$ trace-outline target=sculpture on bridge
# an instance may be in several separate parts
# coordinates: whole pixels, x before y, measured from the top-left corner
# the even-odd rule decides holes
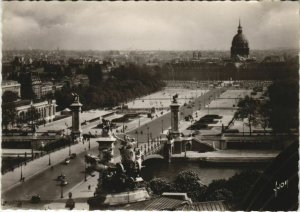
[[[95,192],[95,196],[104,195],[104,194],[135,190],[137,188],[141,186],[142,178],[140,177],[141,165],[142,160],[141,157],[142,156],[141,151],[137,148],[135,148],[136,144],[135,140],[126,136],[122,139],[113,134],[115,138],[121,142],[121,148],[119,148],[121,158],[121,162],[117,163],[112,163],[111,160],[113,157],[111,148],[102,149],[99,145],[99,153],[100,153],[98,157],[90,155],[86,155],[86,161],[90,166],[89,170],[99,172],[98,186]],[[103,134],[106,135],[110,131],[109,124],[110,123],[106,122],[104,128]]]
[[[76,93],[72,93],[73,98],[73,102],[79,102],[79,95]]]
[[[178,94],[177,94],[173,96],[173,103],[179,103],[177,102],[178,96]]]
[[[110,136],[111,130],[111,123],[107,120],[103,119],[102,135],[102,137],[106,137]]]

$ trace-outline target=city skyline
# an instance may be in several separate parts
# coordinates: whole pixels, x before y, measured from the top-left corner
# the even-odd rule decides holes
[[[293,2],[158,2],[26,2],[3,2],[2,46],[3,50],[24,49],[54,49],[58,48],[72,50],[184,50],[229,50],[233,36],[237,33],[238,22],[240,18],[244,34],[248,40],[250,49],[264,50],[262,49],[298,48],[298,9]]]

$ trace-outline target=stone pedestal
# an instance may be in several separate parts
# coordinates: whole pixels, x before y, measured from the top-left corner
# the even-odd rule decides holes
[[[99,149],[99,159],[102,160],[104,155],[105,151],[109,151],[113,156],[114,154],[114,144],[116,140],[117,139],[110,135],[106,137],[101,137],[97,139],[97,143],[99,144],[98,151]],[[113,162],[113,157],[112,160],[108,162]]]
[[[163,153],[164,159],[170,163],[171,161],[171,157],[174,152],[174,139],[170,140],[169,139],[166,143],[165,141]]]
[[[99,196],[88,199],[89,209],[90,210],[94,210],[105,209],[109,207],[110,206],[124,205],[137,202],[144,201],[150,198],[149,194],[145,188],[141,188],[133,191],[123,192],[118,193],[102,194]]]
[[[184,150],[182,146],[183,144],[183,142],[180,136],[174,139],[174,149],[173,154],[181,154]]]
[[[180,136],[179,125],[180,116],[179,115],[179,109],[180,105],[176,102],[174,102],[170,105],[171,111],[171,133],[174,139],[174,137],[176,137]]]
[[[70,107],[72,110],[72,129],[71,136],[74,142],[74,140],[76,140],[81,141],[82,137],[81,133],[82,133],[81,127],[81,123],[80,118],[82,104],[79,101],[79,96],[75,97],[74,101],[70,106]]]

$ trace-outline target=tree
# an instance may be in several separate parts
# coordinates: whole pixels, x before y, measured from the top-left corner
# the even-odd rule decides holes
[[[248,124],[250,132],[250,136],[251,135],[253,122],[254,123],[256,123],[257,104],[257,101],[248,96],[245,97],[245,98],[239,101],[238,105],[238,109],[235,114],[235,118],[238,119],[242,119],[247,118],[248,120]]]
[[[102,73],[102,69],[100,64],[92,64],[87,67],[87,74],[89,78],[90,84],[93,85],[97,85],[101,83],[103,75]]]
[[[201,183],[199,175],[195,172],[190,170],[188,171],[183,171],[179,173],[175,179],[174,184],[175,190],[178,192],[186,192],[190,198],[194,201],[200,201],[204,199],[205,189],[206,189]]]
[[[7,129],[9,124],[15,125],[14,124],[17,117],[17,113],[15,104],[13,103],[11,103],[9,104],[2,105],[2,126],[5,126],[5,129]]]
[[[215,190],[207,196],[207,200],[210,201],[224,200],[231,201],[233,197],[233,196],[232,192],[225,188],[223,188]]]
[[[154,194],[160,195],[164,192],[172,191],[171,190],[171,184],[166,181],[165,179],[161,178],[155,178],[151,180],[149,184],[150,189],[152,190]]]
[[[270,126],[275,133],[288,133],[293,128],[298,129],[299,124],[298,119],[298,115],[299,111],[298,108],[299,102],[298,96],[299,88],[298,81],[294,80],[290,80],[288,81],[277,81],[272,84],[268,89],[269,96],[270,102],[269,100],[270,114]]]
[[[31,74],[27,72],[20,74],[19,82],[21,85],[21,98],[24,99],[35,99],[36,97],[35,93],[34,93],[32,85],[32,81]]]
[[[34,106],[31,106],[28,110],[28,121],[29,121],[33,124],[35,122],[39,119],[41,115],[38,111]]]
[[[266,102],[262,104],[258,107],[258,112],[259,118],[257,119],[257,123],[258,123],[263,127],[264,131],[264,134],[265,136],[266,128],[269,127],[271,111],[270,110],[270,106],[269,102]]]
[[[7,103],[16,101],[18,98],[18,94],[14,92],[10,91],[5,91],[2,96],[2,101],[4,104]]]
[[[113,70],[109,73],[110,77],[106,81],[102,81],[102,76],[101,65],[97,64],[92,64],[94,65],[89,65],[85,71],[89,78],[90,82],[90,86],[86,87],[70,88],[66,88],[61,91],[57,91],[55,94],[56,103],[58,104],[58,111],[67,107],[72,103],[69,100],[70,93],[75,92],[80,96],[80,99],[83,104],[83,110],[88,109],[93,109],[101,107],[110,107],[115,106],[121,102],[125,102],[136,97],[157,91],[161,89],[164,84],[155,74],[151,74],[147,67],[143,67],[131,64],[126,66],[121,66]]]
[[[227,189],[227,180],[223,179],[218,179],[220,180],[213,180],[209,185],[206,190],[206,194],[207,198],[209,196],[217,190],[222,189]]]
[[[241,204],[242,201],[250,190],[260,175],[260,173],[256,171],[249,170],[245,170],[240,173],[236,174],[227,180],[227,189],[232,192],[233,196],[233,197],[232,201],[237,205]]]

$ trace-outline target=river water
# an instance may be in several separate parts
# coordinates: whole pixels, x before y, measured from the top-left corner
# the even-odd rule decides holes
[[[215,167],[201,166],[195,162],[178,162],[168,163],[160,161],[156,161],[142,168],[141,174],[144,180],[148,181],[155,177],[164,178],[169,181],[174,180],[178,173],[182,171],[191,170],[195,171],[200,177],[202,183],[206,185],[211,184],[212,180],[221,179],[227,179],[237,173],[240,173],[241,171],[249,169],[250,167]],[[253,169],[261,172],[264,168],[255,167],[251,167],[252,171]]]

